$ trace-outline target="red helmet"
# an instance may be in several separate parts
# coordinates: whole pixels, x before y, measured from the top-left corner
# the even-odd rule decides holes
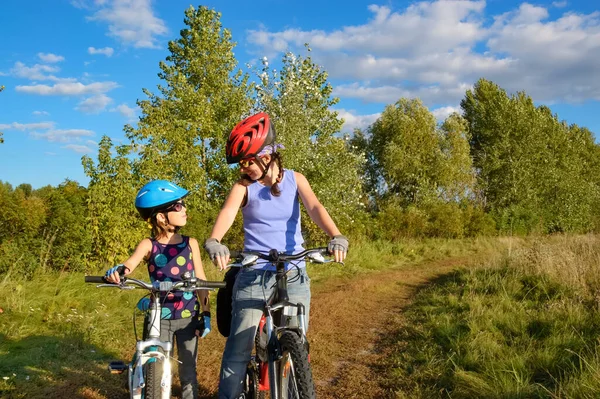
[[[229,136],[226,146],[226,160],[228,164],[236,163],[243,159],[254,157],[258,155],[264,147],[275,142],[276,134],[274,126],[271,123],[268,114],[261,112],[245,119],[236,125]]]

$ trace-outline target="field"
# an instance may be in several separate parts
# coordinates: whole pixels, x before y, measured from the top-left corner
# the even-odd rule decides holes
[[[596,236],[554,236],[539,238],[500,238],[361,243],[354,246],[346,265],[309,266],[313,293],[309,336],[312,362],[319,398],[593,398],[600,389],[600,381],[597,331],[600,327],[598,312],[600,241]],[[83,274],[42,274],[30,281],[19,280],[17,269],[0,281],[0,378],[0,396],[4,398],[127,398],[123,376],[109,374],[105,369],[108,361],[130,357],[134,342],[130,317],[140,292],[124,292],[83,284]],[[225,339],[215,330],[200,343],[199,378],[202,398],[215,398],[220,358]],[[218,279],[221,275],[207,264],[209,278]]]

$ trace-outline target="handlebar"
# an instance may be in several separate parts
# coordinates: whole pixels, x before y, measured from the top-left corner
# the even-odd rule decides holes
[[[319,247],[317,248],[307,249],[295,254],[288,254],[272,249],[266,254],[262,252],[254,251],[246,251],[238,252],[232,251],[231,257],[236,259],[237,262],[227,265],[232,266],[242,267],[254,265],[258,259],[273,263],[282,263],[305,259],[306,258],[310,261],[316,263],[325,263],[332,262],[332,260],[325,260],[324,255],[330,255],[327,247]]]
[[[153,283],[148,283],[144,281],[132,278],[123,277],[120,284],[109,283],[106,281],[104,276],[85,276],[85,283],[98,283],[106,287],[130,288],[134,288],[134,286],[157,292],[167,292],[175,290],[186,291],[193,291],[201,289],[211,289],[224,288],[227,284],[222,281],[207,281],[198,279],[194,277],[189,279],[177,282],[165,281],[156,281]]]

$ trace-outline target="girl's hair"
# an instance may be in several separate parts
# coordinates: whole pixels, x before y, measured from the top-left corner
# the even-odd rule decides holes
[[[278,185],[281,181],[283,177],[283,165],[281,153],[275,152],[270,154],[272,158],[270,163],[275,162],[278,167],[278,176],[275,182],[270,189],[271,194],[276,197],[280,196],[281,192]],[[238,182],[242,185],[246,187],[254,183],[247,174],[243,174]]]
[[[167,226],[160,224],[157,219],[157,213],[164,213],[168,220],[167,212],[164,210],[159,211],[155,211],[150,218],[149,222],[151,226],[151,233],[152,237],[156,239],[170,232],[178,233],[180,229],[180,226],[176,226],[171,230],[167,230]]]

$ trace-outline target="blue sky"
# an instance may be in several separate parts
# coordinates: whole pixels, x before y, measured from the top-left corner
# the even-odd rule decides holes
[[[235,51],[241,69],[265,56],[276,63],[286,50],[301,54],[304,42],[310,43],[313,59],[327,71],[340,102],[336,108],[346,121],[344,130],[369,126],[387,105],[403,97],[419,97],[440,120],[458,108],[465,92],[481,77],[492,80],[511,93],[523,90],[538,104],[547,104],[562,120],[588,127],[597,135],[600,130],[600,4],[590,1],[557,1],[528,3],[510,0],[409,2],[405,1],[312,1],[265,0],[258,2],[228,0],[201,3],[222,12],[222,22],[238,44]],[[49,184],[56,186],[67,178],[88,185],[81,164],[82,155],[87,154],[96,160],[97,143],[104,134],[118,142],[123,139],[123,124],[134,123],[139,115],[135,100],[144,98],[142,87],[157,93],[159,64],[167,55],[167,42],[178,37],[189,2],[177,0],[34,0],[30,1],[6,0],[0,3],[0,84],[6,87],[0,95],[0,129],[4,134],[5,143],[0,145],[0,180],[16,185],[27,182],[36,188]]]

